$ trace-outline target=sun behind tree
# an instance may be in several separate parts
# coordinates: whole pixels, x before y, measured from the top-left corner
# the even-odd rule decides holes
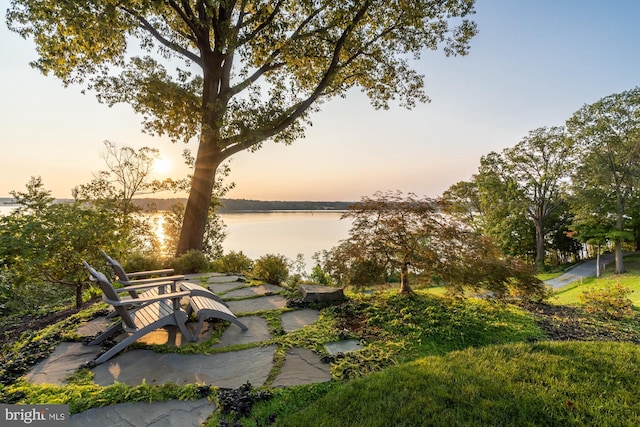
[[[173,166],[171,160],[165,157],[160,157],[153,161],[152,169],[157,175],[164,176],[168,174],[172,169]]]

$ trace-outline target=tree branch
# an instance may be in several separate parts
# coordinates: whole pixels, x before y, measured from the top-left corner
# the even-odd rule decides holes
[[[148,21],[142,16],[138,14],[133,10],[123,6],[121,6],[122,10],[123,10],[138,21],[143,29],[150,33],[152,36],[162,44],[172,50],[186,57],[202,67],[203,66],[202,59],[197,55],[185,48],[168,40]]]
[[[222,151],[226,157],[248,148],[277,134],[289,126],[302,116],[317,99],[321,96],[323,92],[330,84],[340,66],[340,55],[348,38],[360,22],[365,17],[366,13],[370,6],[370,1],[366,1],[342,33],[335,46],[331,61],[325,72],[323,77],[314,90],[306,99],[295,104],[284,112],[279,118],[272,121],[271,127],[267,127],[258,135],[251,131],[228,138],[224,142],[229,145]],[[297,28],[301,29],[304,24]],[[229,152],[228,156],[225,154]]]

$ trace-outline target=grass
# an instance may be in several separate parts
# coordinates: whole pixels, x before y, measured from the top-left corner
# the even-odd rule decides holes
[[[564,273],[562,272],[554,272],[552,273],[541,273],[537,274],[538,279],[539,279],[542,281],[551,280],[556,278],[562,275]]]
[[[453,352],[446,355],[425,357],[330,389],[326,394],[303,409],[278,418],[276,426],[392,426],[442,425],[451,426],[497,425],[510,426],[558,425],[640,425],[640,398],[638,378],[640,374],[640,350],[636,345],[613,343],[547,343],[499,345]],[[260,419],[253,419],[260,426]]]

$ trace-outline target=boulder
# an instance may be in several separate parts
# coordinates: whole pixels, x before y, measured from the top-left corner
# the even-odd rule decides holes
[[[324,303],[340,301],[345,299],[343,288],[339,288],[315,285],[299,285],[299,290],[305,302]]]

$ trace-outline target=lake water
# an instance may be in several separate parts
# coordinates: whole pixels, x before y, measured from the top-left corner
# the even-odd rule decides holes
[[[303,253],[306,263],[306,269],[309,273],[313,266],[312,259],[313,254],[324,249],[329,249],[338,244],[340,240],[347,238],[351,223],[350,219],[340,220],[341,213],[334,211],[272,211],[266,212],[231,213],[220,215],[226,226],[227,236],[223,243],[225,253],[232,251],[241,251],[246,255],[254,260],[265,254],[281,254],[294,261],[299,253]],[[9,206],[0,206],[0,215],[9,213],[13,208]]]
[[[351,224],[351,220],[340,220],[341,213],[337,212],[315,211],[306,211],[286,212],[277,211],[273,212],[220,214],[227,227],[227,236],[223,244],[225,252],[232,250],[242,251],[253,260],[267,253],[281,254],[294,261],[298,253],[302,253],[305,257],[308,272],[313,266],[311,258],[314,253],[337,245],[339,241],[346,238]]]

